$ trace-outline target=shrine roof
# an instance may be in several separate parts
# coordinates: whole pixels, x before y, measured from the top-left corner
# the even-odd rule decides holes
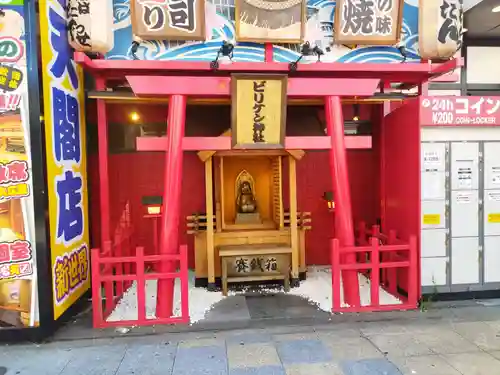
[[[288,63],[276,62],[234,62],[230,64],[221,64],[217,70],[212,69],[208,61],[191,62],[181,61],[114,60],[98,59],[92,59],[82,52],[74,52],[74,60],[90,73],[97,74],[106,79],[120,79],[132,75],[166,75],[213,76],[228,76],[233,73],[257,73],[266,74],[275,73],[288,74],[295,77],[364,78],[375,78],[387,83],[393,82],[416,85],[427,82],[440,76],[451,72],[463,65],[463,58],[453,59],[445,62],[432,64],[427,62],[417,63],[391,63],[385,64],[324,62],[304,64],[298,64],[296,71],[290,72]]]

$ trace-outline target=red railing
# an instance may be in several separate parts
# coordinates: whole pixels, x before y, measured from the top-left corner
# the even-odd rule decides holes
[[[99,328],[123,326],[140,326],[162,324],[189,323],[188,286],[188,272],[187,245],[181,245],[179,254],[157,255],[144,256],[144,247],[137,247],[134,255],[116,255],[111,253],[111,247],[101,253],[99,249],[92,249],[91,261],[92,265],[92,284],[93,324],[95,328]],[[168,279],[174,282],[176,278],[180,278],[181,290],[181,313],[180,317],[158,318],[147,318],[146,313],[146,280],[153,280]],[[133,320],[107,321],[108,317],[113,311],[126,290],[131,286],[134,280],[137,285],[137,314],[138,318]],[[153,264],[164,261],[171,261],[179,264],[178,272],[162,273],[146,273],[146,263]],[[102,285],[104,285],[105,301],[103,307]]]
[[[365,222],[360,222],[358,228],[356,240],[358,245],[363,246],[368,246],[370,243],[370,238],[374,237],[379,239],[379,244],[388,245],[398,244],[397,233],[395,230],[390,230],[388,236],[380,232],[380,226],[375,225],[369,230]],[[381,286],[393,295],[398,295],[398,270],[395,268],[386,268],[381,270]],[[406,254],[399,252],[382,252],[380,255],[382,261],[387,261],[391,262],[399,259]],[[358,253],[358,262],[365,263],[370,262],[371,254],[369,253]],[[367,277],[369,277],[369,270],[363,270],[362,273]]]
[[[389,236],[381,234],[376,225],[369,234],[370,238],[363,241],[358,238],[359,246],[351,247],[340,247],[338,239],[333,239],[331,245],[332,273],[332,287],[333,301],[332,312],[366,312],[415,309],[418,304],[418,287],[417,283],[418,277],[417,238],[411,235],[408,244],[396,239],[396,232],[391,231]],[[370,304],[362,306],[342,306],[341,295],[341,275],[343,270],[355,270],[363,274],[370,279]],[[402,304],[388,304],[384,305],[380,303],[380,286],[385,288],[388,292],[401,300]],[[407,282],[405,286],[407,290],[407,295],[402,295],[399,290],[398,270],[402,269],[406,271]],[[357,255],[358,262],[354,264],[347,264],[343,261],[347,253],[353,253]]]

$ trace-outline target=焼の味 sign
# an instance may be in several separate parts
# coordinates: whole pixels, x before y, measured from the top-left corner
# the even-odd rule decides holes
[[[143,39],[170,40],[205,40],[205,0],[131,0],[131,17],[133,34]]]
[[[234,148],[246,148],[251,149],[268,148],[283,148],[285,135],[287,75],[262,75],[234,74],[232,78],[231,94],[232,98],[232,143]]]
[[[401,32],[402,14],[404,4],[404,0],[337,0],[336,4],[334,28],[335,28],[335,43],[340,44],[388,45],[396,44],[399,41]]]

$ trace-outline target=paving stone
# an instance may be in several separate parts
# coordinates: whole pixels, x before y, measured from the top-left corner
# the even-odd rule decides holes
[[[250,320],[250,313],[247,305],[245,296],[231,296],[219,302],[210,310],[206,314],[203,323],[227,322],[232,321],[232,322]]]
[[[411,335],[406,334],[404,335],[382,335],[370,336],[369,339],[380,351],[387,355],[402,357],[406,356],[429,355],[433,354],[432,350],[424,343],[417,340]]]
[[[140,344],[136,345],[129,345],[122,361],[115,375],[170,375],[172,371],[176,352],[177,349],[175,345],[165,345],[161,344],[157,345],[149,345]]]
[[[462,375],[449,364],[439,355],[431,355],[429,356],[397,357],[391,357],[390,361],[397,366],[403,375]]]
[[[444,355],[443,357],[448,363],[462,374],[467,375],[495,375],[498,373],[500,366],[500,361],[487,353],[481,352],[476,353],[470,353],[454,354]]]
[[[497,319],[489,321],[484,321],[484,323],[490,326],[497,331],[500,331],[500,320],[495,320]]]
[[[306,363],[328,362],[332,360],[331,354],[327,347],[319,340],[293,340],[291,341],[282,341],[277,343],[278,354],[283,364]]]
[[[59,375],[71,358],[71,352],[67,350],[63,350],[51,349],[53,350],[31,348],[31,349],[12,350],[13,347],[0,349],[0,366],[6,369],[5,375]]]
[[[318,340],[318,335],[317,333],[313,331],[308,331],[310,332],[291,333],[281,334],[276,334],[272,336],[275,341],[278,342],[283,342],[301,340]]]
[[[276,349],[273,344],[265,344],[262,343],[258,344],[248,344],[244,345],[234,344],[227,345],[227,356],[229,364],[229,368],[244,367],[273,366],[275,365],[280,366],[280,361]]]
[[[379,359],[366,359],[354,361],[341,361],[340,365],[345,375],[402,375],[402,372],[391,362],[386,359],[381,358]]]
[[[127,347],[124,345],[107,345],[109,346],[89,347],[79,348],[71,351],[71,359],[61,373],[61,375],[114,375],[116,372],[125,354]]]
[[[276,365],[274,366],[261,366],[257,367],[235,368],[229,370],[229,375],[286,375],[284,368],[280,365]]]
[[[332,330],[330,329],[322,329],[314,326],[315,332],[320,339],[333,340],[338,339],[353,338],[357,338],[362,337],[362,332],[358,329],[354,329],[345,328]]]
[[[407,326],[390,322],[369,322],[371,323],[366,323],[361,326],[360,330],[363,335],[368,336],[382,334],[403,334],[407,332]]]
[[[497,320],[500,315],[500,307],[487,307],[481,306],[475,305],[477,306],[469,306],[452,310],[455,317],[464,321],[493,321]]]
[[[479,347],[484,350],[500,350],[500,332],[489,325],[485,323],[481,322],[465,322],[461,323],[457,323],[453,325],[456,332],[465,338]]]
[[[442,329],[427,333],[418,333],[413,335],[415,339],[426,344],[434,353],[441,354],[454,354],[472,352],[476,352],[480,350],[477,346],[465,339],[457,333],[450,330]]]
[[[225,346],[212,346],[190,347],[183,347],[179,346],[177,352],[172,375],[227,375],[227,363],[226,350]]]
[[[227,344],[248,344],[263,343],[267,343],[272,341],[272,336],[264,332],[260,333],[250,334],[251,333],[243,334],[229,335],[225,337]]]
[[[488,353],[497,359],[499,359],[500,361],[500,351],[489,351]]]
[[[298,364],[285,366],[286,375],[344,375],[344,374],[338,364],[334,363],[319,363],[315,364]]]
[[[222,339],[210,338],[194,338],[196,339],[191,339],[179,341],[178,345],[180,349],[181,348],[194,348],[198,347],[219,346],[224,346],[225,344],[224,340]]]
[[[353,338],[347,338],[340,340],[336,337],[332,337],[331,339],[325,338],[322,340],[325,346],[329,347],[333,358],[337,361],[348,359],[359,360],[357,359],[378,358],[382,358],[383,354],[367,339],[363,337]]]

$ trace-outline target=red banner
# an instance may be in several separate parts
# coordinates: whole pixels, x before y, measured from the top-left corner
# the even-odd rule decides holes
[[[463,97],[453,96],[437,96],[433,97],[420,97],[420,122],[422,126],[500,126],[500,96],[496,97],[468,96]]]

